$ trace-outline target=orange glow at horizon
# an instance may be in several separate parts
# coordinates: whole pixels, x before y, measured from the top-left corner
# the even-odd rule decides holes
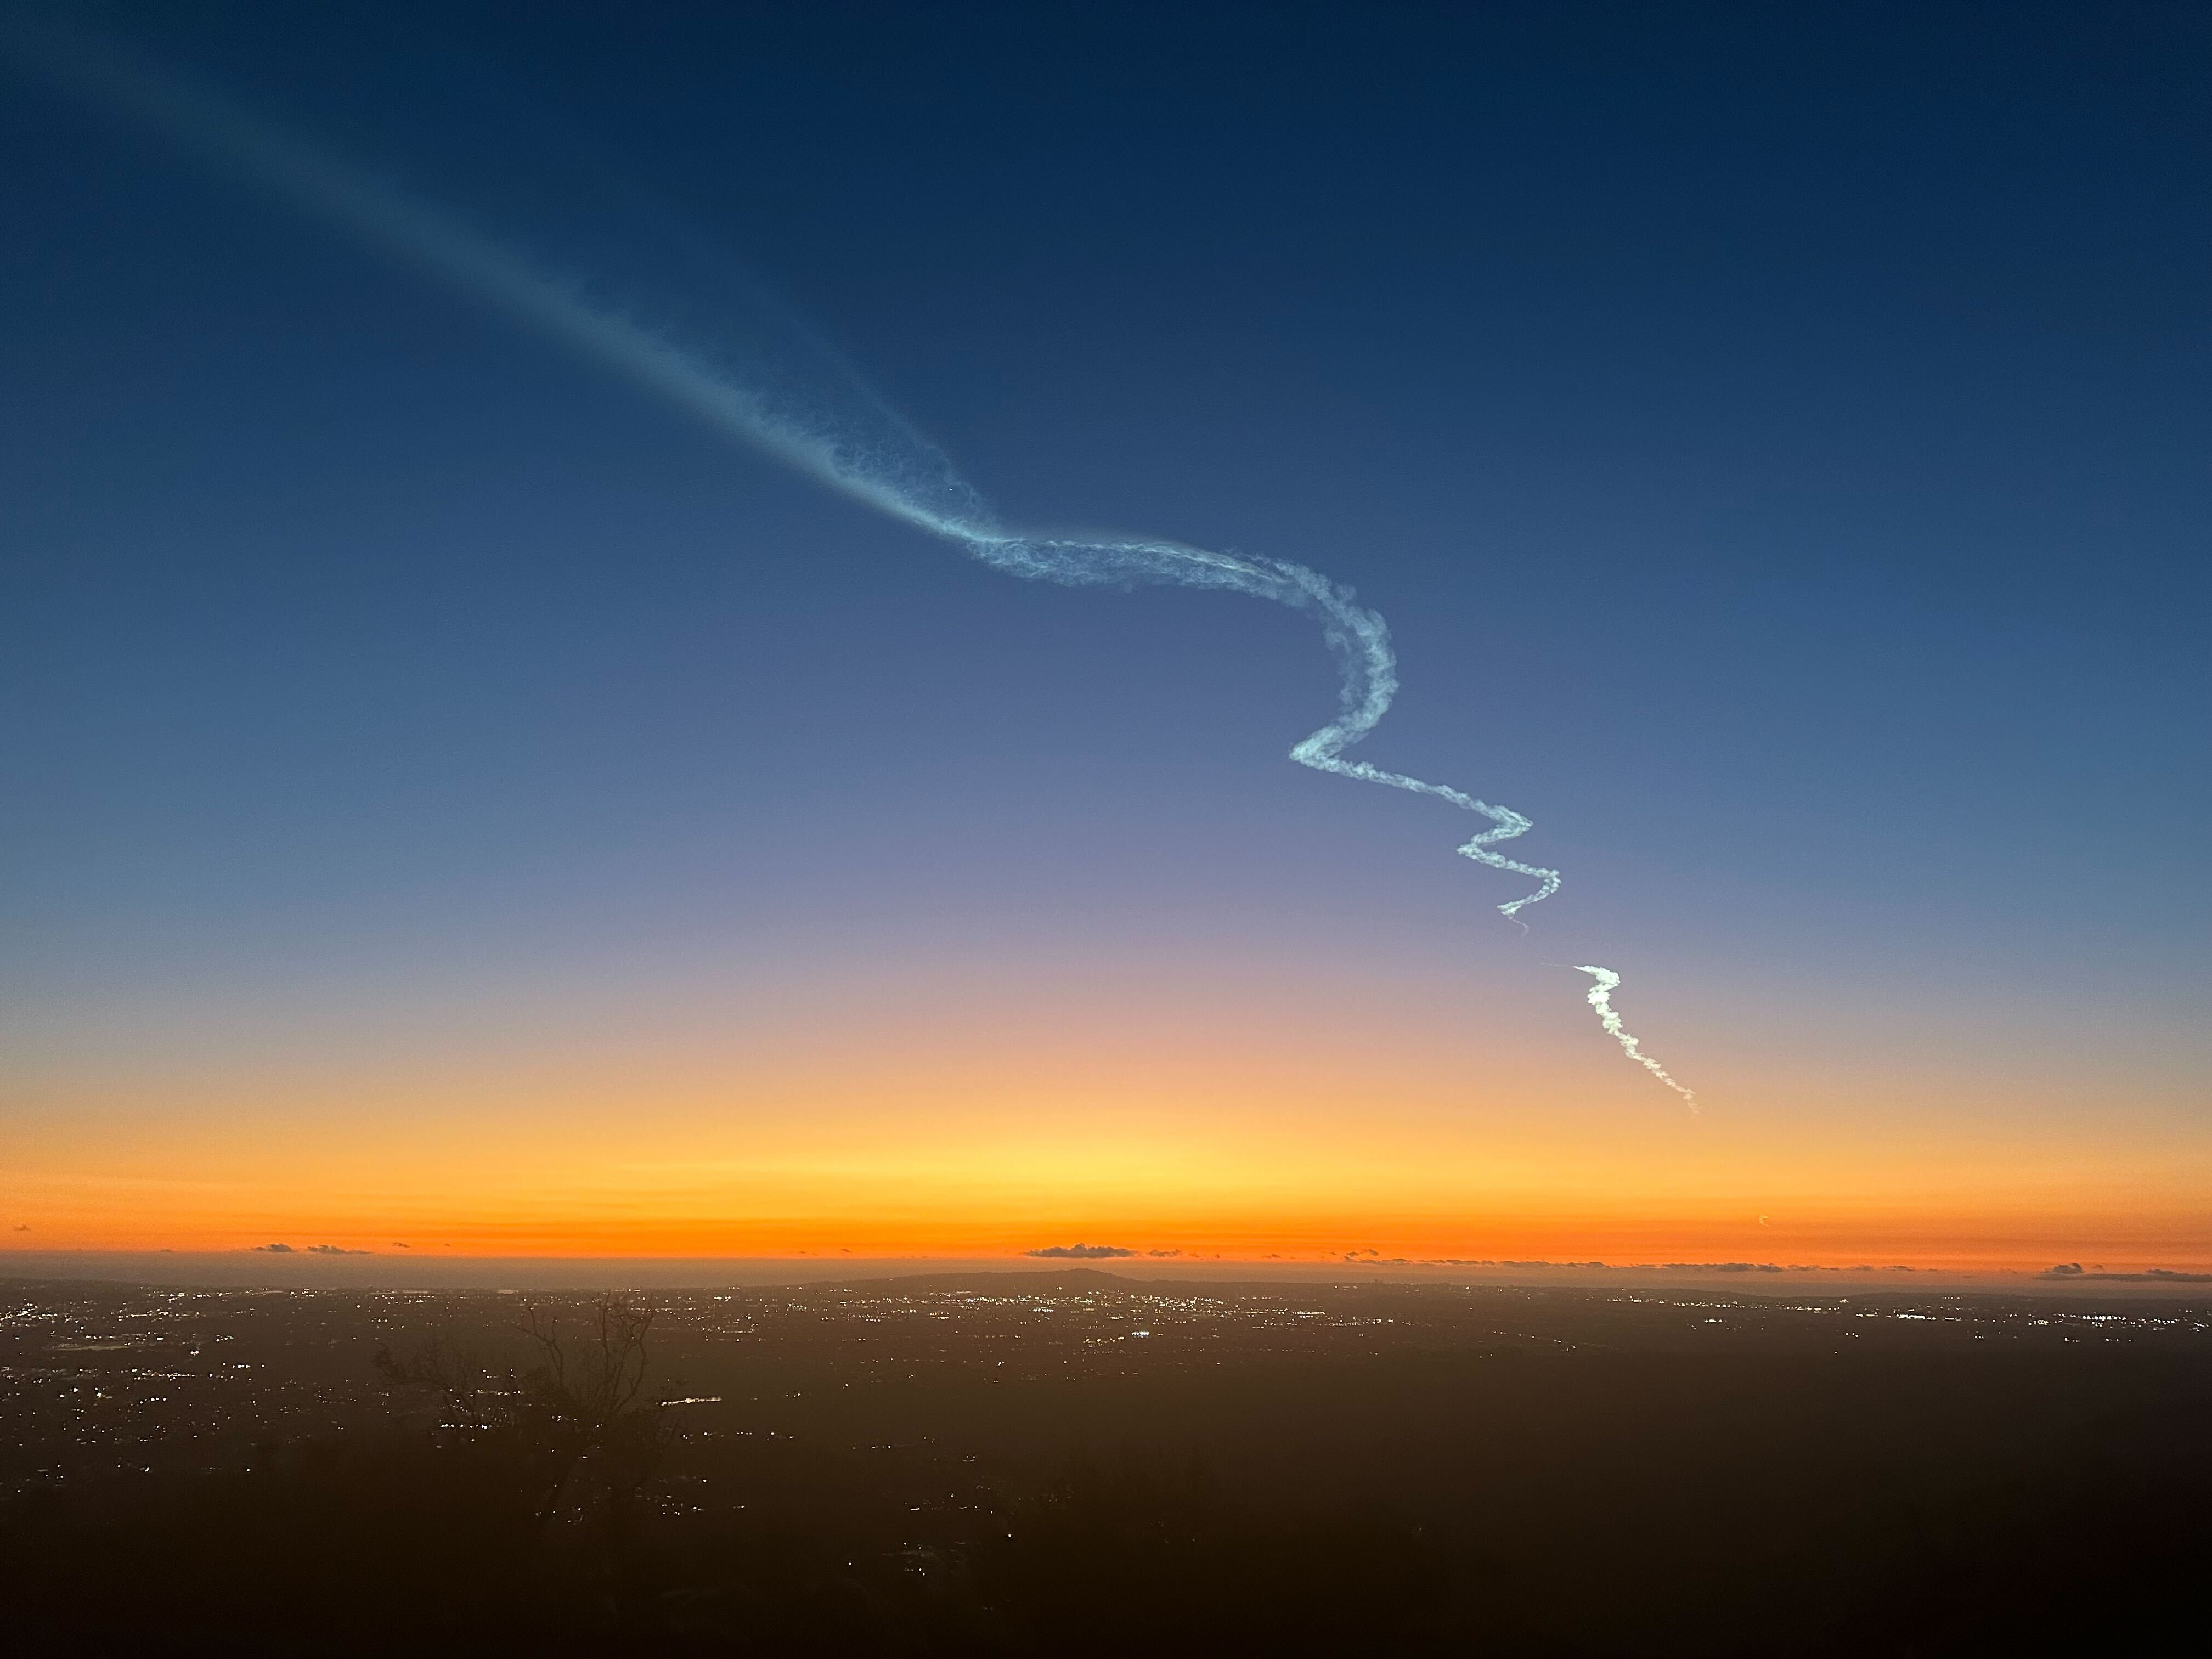
[[[2212,1140],[2166,1100],[2087,1117],[2074,1079],[1972,1094],[1942,1074],[1875,1090],[1781,1059],[1705,1063],[1701,1119],[1631,1070],[1538,986],[1527,1005],[1562,1028],[1470,1025],[1460,993],[1371,987],[1352,1012],[1344,984],[1204,992],[1167,982],[1099,1012],[1088,985],[1018,994],[967,981],[861,1006],[775,1006],[742,1030],[695,1018],[661,1028],[605,1012],[569,1033],[458,1046],[417,1039],[347,1049],[227,1041],[219,1055],[151,1049],[124,1061],[59,1066],[17,1087],[0,1157],[0,1245],[17,1250],[239,1250],[276,1242],[404,1255],[1005,1257],[1076,1242],[1225,1261],[1340,1261],[1353,1252],[1416,1261],[1738,1261],[2014,1271],[2075,1260],[2193,1269],[2212,1261]]]
[[[1389,1257],[1629,1261],[1714,1260],[1982,1268],[2039,1267],[2089,1254],[2136,1263],[2191,1266],[2208,1257],[2202,1196],[2212,1169],[2064,1146],[2022,1146],[1924,1133],[1874,1150],[1775,1125],[1547,1099],[1449,1119],[1420,1101],[1366,1102],[1352,1126],[1322,1098],[1160,1100],[1040,1111],[1021,1098],[963,1097],[919,1110],[911,1093],[893,1110],[844,1098],[775,1119],[711,1101],[611,1102],[592,1094],[468,1110],[282,1126],[262,1110],[215,1125],[196,1114],[106,1139],[94,1164],[82,1138],[52,1126],[0,1174],[16,1249],[230,1250],[270,1243],[478,1255],[988,1257],[1079,1242],[1229,1260],[1332,1260],[1364,1250]]]

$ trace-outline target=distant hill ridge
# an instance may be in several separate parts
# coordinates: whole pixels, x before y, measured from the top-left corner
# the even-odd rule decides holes
[[[1081,1267],[1045,1270],[975,1271],[883,1278],[872,1277],[840,1282],[837,1288],[873,1291],[978,1291],[997,1292],[1119,1289],[1193,1282],[1186,1279],[1141,1279],[1095,1268]]]

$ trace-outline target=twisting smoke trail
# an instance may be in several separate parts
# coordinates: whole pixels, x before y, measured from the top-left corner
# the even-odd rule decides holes
[[[1156,584],[1234,591],[1313,615],[1341,669],[1338,714],[1292,747],[1290,758],[1314,769],[1439,799],[1490,822],[1456,850],[1476,863],[1532,879],[1534,888],[1496,907],[1508,918],[1558,890],[1559,872],[1511,859],[1494,848],[1533,827],[1525,816],[1452,787],[1344,757],[1381,722],[1399,688],[1395,659],[1384,619],[1320,573],[1288,561],[1220,553],[1163,540],[1049,538],[1009,531],[950,461],[815,343],[799,340],[809,371],[794,380],[735,350],[647,325],[570,282],[556,278],[460,220],[246,114],[210,93],[58,29],[17,17],[0,24],[1,41],[56,79],[198,149],[302,207],[522,320],[828,487],[939,538],[1008,574],[1073,586]],[[1695,1105],[1692,1094],[1639,1050],[1606,1000],[1620,976],[1589,966],[1599,982],[1588,999],[1629,1055]]]
[[[968,540],[974,555],[1011,573],[1073,584],[1151,582],[1231,589],[1316,614],[1326,642],[1339,659],[1342,677],[1338,717],[1294,745],[1290,757],[1317,770],[1432,796],[1490,819],[1493,827],[1475,835],[1458,849],[1463,855],[1493,868],[1535,878],[1536,889],[1496,907],[1507,917],[1557,891],[1559,872],[1513,860],[1493,850],[1492,843],[1525,833],[1532,821],[1509,808],[1485,802],[1455,788],[1344,758],[1342,751],[1370,734],[1388,710],[1399,684],[1387,625],[1378,613],[1355,603],[1352,592],[1310,568],[1293,562],[1218,554],[1160,541],[1073,542],[1018,538]]]
[[[1605,1030],[1617,1040],[1627,1055],[1683,1097],[1692,1114],[1699,1112],[1693,1091],[1678,1082],[1656,1060],[1641,1051],[1638,1039],[1626,1030],[1621,1019],[1610,1003],[1611,993],[1621,984],[1621,976],[1613,971],[1600,966],[1581,965],[1574,969],[1593,975],[1596,982],[1586,994],[1586,1000],[1597,1012]]]
[[[939,452],[823,352],[796,390],[726,349],[676,339],[592,298],[577,284],[556,279],[459,219],[250,116],[214,94],[76,37],[17,20],[9,32],[18,49],[58,78],[179,138],[313,212],[524,320],[830,488],[960,548],[980,561],[1013,575],[1073,586],[1157,584],[1234,591],[1315,615],[1342,672],[1338,716],[1293,746],[1291,758],[1317,770],[1438,798],[1492,822],[1457,850],[1474,861],[1534,880],[1535,889],[1497,907],[1507,918],[1558,890],[1559,872],[1505,857],[1492,847],[1531,828],[1527,817],[1447,787],[1343,757],[1381,721],[1399,686],[1387,624],[1345,588],[1303,565],[1147,539],[1074,539],[1024,535],[1001,527],[986,501]]]

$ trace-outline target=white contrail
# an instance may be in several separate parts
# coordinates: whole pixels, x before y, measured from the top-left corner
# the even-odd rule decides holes
[[[1492,822],[1456,850],[1476,863],[1534,879],[1535,888],[1497,907],[1508,919],[1559,890],[1559,872],[1506,858],[1493,847],[1532,828],[1528,817],[1457,789],[1343,757],[1374,730],[1391,706],[1399,682],[1387,624],[1346,588],[1293,562],[1214,552],[1163,540],[1045,537],[1009,532],[951,461],[817,346],[801,343],[815,361],[805,380],[748,372],[737,353],[676,337],[592,300],[579,283],[555,277],[455,216],[252,118],[214,94],[72,34],[19,17],[4,21],[5,44],[59,80],[232,167],[292,202],[471,293],[830,488],[932,535],[1012,575],[1078,586],[1153,583],[1239,592],[1314,615],[1341,670],[1338,715],[1292,747],[1290,758],[1314,769],[1439,799]],[[1597,982],[1586,999],[1628,1055],[1696,1107],[1693,1095],[1641,1050],[1608,1002],[1620,975],[1590,965]]]
[[[1534,878],[1535,889],[1497,907],[1507,918],[1558,890],[1558,872],[1509,859],[1492,848],[1530,829],[1527,817],[1450,787],[1342,757],[1381,721],[1398,688],[1395,662],[1384,619],[1319,573],[1291,562],[1222,554],[1161,540],[1037,537],[1009,532],[942,453],[822,354],[811,386],[748,377],[728,353],[673,337],[601,304],[454,216],[248,115],[212,93],[63,31],[14,19],[9,31],[18,50],[63,81],[234,167],[298,205],[452,283],[832,489],[934,536],[1011,574],[1076,586],[1153,583],[1237,592],[1314,614],[1343,677],[1338,717],[1293,746],[1291,758],[1317,770],[1436,797],[1492,821],[1457,850],[1486,866]]]
[[[1597,982],[1586,993],[1586,1001],[1596,1011],[1605,1030],[1617,1040],[1627,1055],[1683,1097],[1693,1115],[1699,1111],[1693,1091],[1678,1082],[1658,1062],[1641,1051],[1638,1039],[1626,1030],[1619,1014],[1612,1007],[1609,996],[1622,983],[1620,974],[1601,966],[1580,965],[1574,969],[1593,975]]]

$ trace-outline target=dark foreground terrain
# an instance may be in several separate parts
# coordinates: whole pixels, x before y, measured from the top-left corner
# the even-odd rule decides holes
[[[1812,1298],[1413,1286],[1158,1284],[1077,1271],[623,1298],[0,1284],[0,1583],[15,1650],[270,1653],[1910,1655],[2193,1651],[2212,1601],[2212,1305],[1897,1296]]]

